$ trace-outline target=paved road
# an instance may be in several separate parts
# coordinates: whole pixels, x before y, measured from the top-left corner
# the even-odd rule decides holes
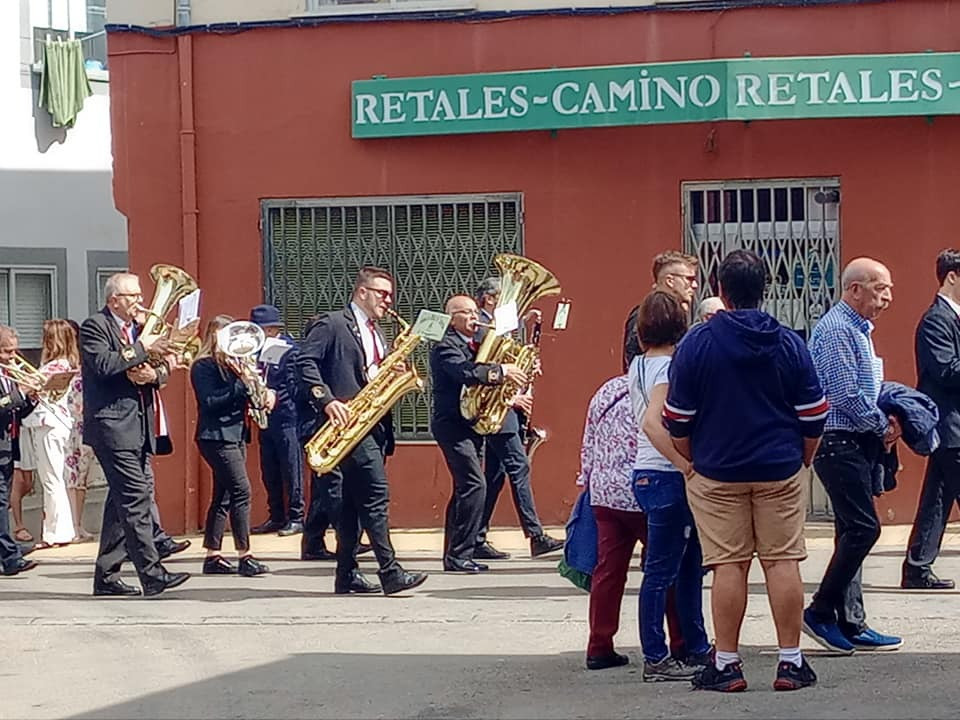
[[[749,691],[737,697],[691,692],[685,684],[645,684],[640,681],[635,613],[639,573],[630,575],[631,593],[624,604],[620,646],[634,661],[629,667],[592,673],[583,669],[587,597],[554,573],[555,559],[516,559],[496,564],[494,572],[478,577],[440,574],[436,554],[408,549],[402,553],[405,566],[435,572],[421,590],[406,597],[341,597],[332,595],[332,565],[299,562],[290,541],[264,554],[275,572],[262,578],[196,577],[179,589],[154,600],[101,600],[90,597],[90,548],[47,552],[41,569],[25,576],[0,580],[0,641],[9,660],[0,671],[0,718],[92,717],[103,718],[416,718],[821,717],[957,717],[960,701],[958,593],[905,593],[896,589],[901,554],[898,546],[880,546],[865,566],[866,606],[877,629],[903,634],[908,639],[901,653],[840,658],[810,655],[821,680],[820,687],[795,693],[774,693],[770,688],[776,660],[771,622],[760,576],[752,578],[744,639]],[[830,552],[828,539],[813,540],[811,558],[802,566],[810,593]],[[960,578],[960,552],[950,543],[938,566],[942,574]],[[422,534],[397,545],[429,547],[438,539]],[[178,569],[198,570],[197,554],[170,563]]]

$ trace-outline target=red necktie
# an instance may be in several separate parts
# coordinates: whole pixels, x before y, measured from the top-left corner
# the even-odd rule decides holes
[[[374,319],[369,319],[367,325],[372,335],[373,351],[372,356],[373,354],[372,363],[374,365],[379,366],[382,360],[382,357],[378,341],[378,337],[376,329],[376,325]]]
[[[132,323],[124,323],[123,329],[123,333],[128,343],[132,345],[134,342],[133,332],[133,328]]]

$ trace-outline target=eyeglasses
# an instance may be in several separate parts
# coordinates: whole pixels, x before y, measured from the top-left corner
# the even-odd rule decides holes
[[[666,276],[671,276],[680,278],[684,280],[690,284],[697,282],[697,275],[693,274],[670,273],[666,273]]]
[[[115,293],[114,295],[118,297],[124,297],[135,298],[139,299],[143,297],[142,292],[137,292],[135,293]]]
[[[462,309],[460,310],[456,310],[451,312],[452,315],[456,315],[460,314],[462,315],[477,316],[479,315],[479,311],[475,309]]]
[[[386,300],[393,297],[392,291],[387,291],[382,289],[365,286],[364,285],[364,289],[378,294],[382,300]]]

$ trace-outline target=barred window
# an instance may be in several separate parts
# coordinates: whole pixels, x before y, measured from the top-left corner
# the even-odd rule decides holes
[[[302,200],[263,200],[262,205],[265,293],[266,301],[279,307],[289,332],[299,338],[307,321],[315,314],[340,309],[348,304],[356,272],[365,264],[388,267],[396,279],[394,307],[400,316],[412,323],[421,309],[442,310],[448,296],[458,293],[472,294],[481,280],[496,273],[492,257],[501,252],[522,254],[522,199],[519,193],[506,194],[409,196]],[[431,393],[428,363],[430,341],[422,342],[412,357],[425,383],[425,392],[408,394],[393,408],[398,440],[432,440],[429,425]],[[397,330],[386,321],[382,325],[389,341]]]

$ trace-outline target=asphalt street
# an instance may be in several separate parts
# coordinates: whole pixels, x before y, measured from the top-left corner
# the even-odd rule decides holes
[[[0,637],[7,659],[0,670],[0,718],[503,718],[736,717],[897,718],[956,717],[960,703],[958,592],[923,593],[898,590],[903,532],[886,533],[863,569],[867,610],[873,627],[906,637],[902,651],[844,658],[826,656],[804,638],[804,648],[821,679],[818,687],[791,693],[775,693],[771,686],[776,664],[775,642],[762,580],[755,567],[743,637],[748,692],[735,696],[690,691],[686,683],[643,684],[635,615],[640,572],[631,572],[617,646],[631,656],[630,666],[604,671],[587,671],[583,665],[587,628],[587,596],[555,573],[556,556],[531,561],[517,531],[496,531],[494,543],[515,550],[514,559],[495,563],[488,574],[469,576],[439,572],[438,533],[413,531],[395,534],[403,565],[432,573],[425,586],[402,597],[333,595],[333,564],[299,562],[294,538],[257,540],[273,574],[256,578],[195,576],[182,587],[154,599],[97,599],[90,596],[93,544],[35,553],[42,566],[27,575],[0,579]],[[809,559],[802,565],[807,592],[812,593],[831,551],[828,531],[812,528]],[[951,533],[937,567],[941,575],[960,578],[960,536]],[[193,548],[169,563],[172,568],[199,572],[199,553]]]

